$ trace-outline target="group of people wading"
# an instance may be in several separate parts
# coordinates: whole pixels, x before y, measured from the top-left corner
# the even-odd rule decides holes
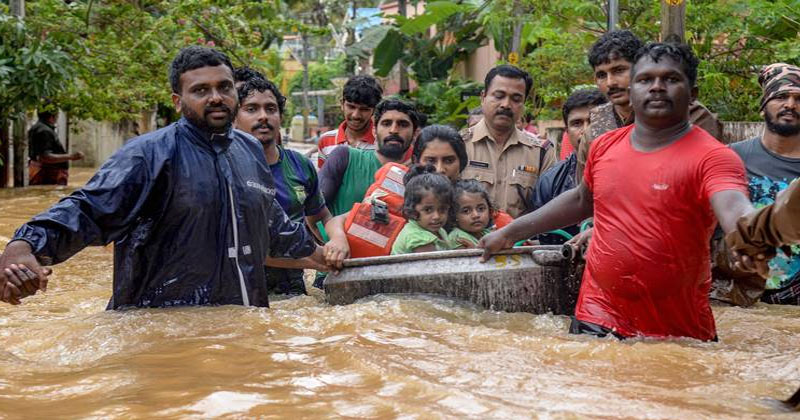
[[[712,341],[718,339],[710,303],[712,252],[709,244],[718,225],[716,254],[724,254],[728,271],[737,273],[717,294],[735,302],[736,293],[753,297],[753,272],[767,277],[765,299],[772,303],[800,303],[800,263],[788,247],[800,237],[797,183],[778,196],[800,173],[800,69],[780,63],[765,67],[759,78],[766,129],[761,137],[729,147],[721,143],[721,123],[697,100],[697,58],[685,44],[643,43],[628,31],[611,31],[599,39],[588,54],[599,90],[577,90],[564,102],[565,146],[576,151],[559,162],[552,143],[520,127],[532,79],[524,70],[506,64],[494,68],[485,76],[479,119],[460,132],[445,125],[426,125],[428,118],[402,99],[386,98],[376,78],[353,76],[343,88],[341,104],[345,119],[339,127],[320,136],[317,163],[281,144],[280,132],[286,99],[274,84],[250,68],[235,69],[224,53],[205,47],[186,47],[174,58],[169,73],[173,103],[183,117],[176,123],[130,140],[108,160],[84,186],[19,228],[0,258],[0,299],[13,305],[47,287],[50,270],[42,267],[64,261],[87,246],[114,243],[114,280],[109,309],[215,304],[267,306],[269,292],[307,293],[302,268],[339,271],[347,258],[478,247],[484,249],[483,260],[522,241],[559,241],[551,232],[559,232],[577,247],[589,244],[580,292],[570,332],[620,337],[688,337]]]

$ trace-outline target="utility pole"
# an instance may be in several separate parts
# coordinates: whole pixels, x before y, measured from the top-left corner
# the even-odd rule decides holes
[[[399,69],[399,83],[400,93],[407,93],[409,90],[409,83],[407,71],[405,64],[402,59],[398,61]],[[407,11],[406,0],[397,0],[398,10],[398,14],[403,17],[407,17]]]
[[[608,0],[607,4],[608,8],[607,19],[607,31],[609,32],[617,29],[619,24],[619,0]]]
[[[309,59],[308,55],[309,51],[309,43],[308,38],[305,32],[301,33],[302,47],[302,58],[301,62],[303,69],[303,109],[302,113],[303,117],[303,137],[301,141],[305,141],[309,133],[309,125],[308,116],[310,111],[310,107],[308,94],[309,88]]]
[[[23,18],[25,17],[25,4],[24,0],[10,0],[9,6],[11,15]]]
[[[26,169],[27,145],[25,132],[26,124],[24,113],[16,118],[13,123],[13,145],[14,187],[24,187],[27,183]],[[24,20],[25,14],[25,4],[24,0],[11,0],[9,4],[11,14]]]
[[[521,41],[521,33],[523,26],[523,22],[519,18],[522,14],[521,8],[519,0],[515,0],[513,6],[513,13],[515,17],[513,25],[512,40],[511,38],[510,52],[517,54],[517,58],[520,53]],[[511,61],[518,61],[518,57],[516,60],[508,60]],[[518,64],[515,62],[511,64]]]
[[[685,36],[686,3],[685,0],[661,0],[661,38],[662,42],[672,42],[681,43],[685,42]]]

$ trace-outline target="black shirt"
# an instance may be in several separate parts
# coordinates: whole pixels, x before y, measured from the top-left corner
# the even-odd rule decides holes
[[[56,154],[66,154],[66,151],[59,141],[54,128],[42,120],[40,120],[32,126],[28,132],[29,150],[29,158],[32,160],[40,160],[40,156],[47,153]],[[60,162],[62,163],[48,164],[47,166],[58,168],[68,169],[68,162]]]

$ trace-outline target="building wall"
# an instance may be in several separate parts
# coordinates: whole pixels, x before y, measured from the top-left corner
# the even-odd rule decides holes
[[[143,113],[138,121],[127,120],[116,123],[105,121],[85,120],[71,123],[69,129],[70,133],[69,152],[81,151],[86,156],[83,160],[71,162],[71,166],[84,167],[99,167],[128,140],[139,135],[155,130],[155,113],[149,112]]]
[[[462,77],[468,80],[473,80],[478,82],[482,82],[487,74],[497,63],[500,59],[501,55],[495,48],[494,42],[491,38],[487,45],[482,46],[473,52],[463,63],[459,63],[458,70]]]

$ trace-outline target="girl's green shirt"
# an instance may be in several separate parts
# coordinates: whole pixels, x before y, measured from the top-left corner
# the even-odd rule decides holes
[[[449,249],[457,249],[465,247],[458,239],[466,240],[476,246],[477,246],[480,240],[476,238],[471,234],[461,229],[456,227],[449,233],[448,237],[448,241],[452,247]],[[482,235],[484,236],[492,231],[489,229],[484,229]]]
[[[409,220],[401,231],[393,244],[391,253],[392,255],[413,253],[415,249],[433,243],[438,251],[448,250],[453,249],[447,239],[448,235],[444,229],[440,228],[437,235],[423,228],[414,220]]]

